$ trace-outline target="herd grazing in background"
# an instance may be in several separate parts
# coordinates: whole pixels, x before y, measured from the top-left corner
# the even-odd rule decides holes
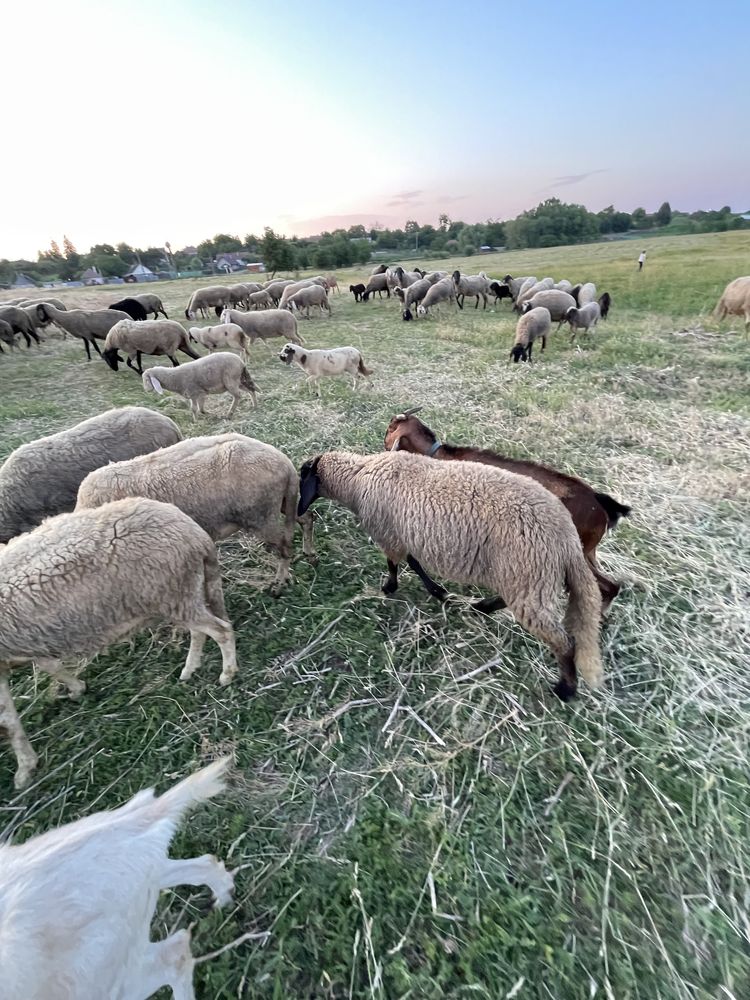
[[[352,511],[385,556],[384,594],[394,594],[404,561],[432,596],[444,602],[449,592],[433,576],[490,592],[469,607],[487,615],[504,608],[553,654],[560,674],[554,691],[563,702],[576,696],[579,674],[592,689],[603,683],[599,622],[622,588],[597,563],[597,546],[631,507],[573,476],[539,463],[468,445],[448,444],[416,416],[419,407],[395,414],[385,430],[383,450],[369,456],[338,449],[307,459],[298,473],[290,458],[263,441],[234,432],[185,438],[173,420],[147,407],[129,406],[110,410],[47,437],[19,446],[0,467],[0,725],[16,755],[15,788],[28,786],[38,761],[14,704],[9,678],[31,664],[63,684],[73,697],[85,697],[85,684],[67,664],[161,621],[191,634],[181,681],[198,672],[207,636],[221,648],[220,685],[240,677],[233,624],[227,616],[216,544],[239,532],[251,534],[279,558],[271,591],[281,595],[290,577],[297,527],[306,559],[316,560],[311,504],[324,497]],[[158,797],[146,790],[118,809],[90,816],[16,846],[0,847],[0,1000],[64,995],[144,998],[165,984],[182,1000],[194,997],[189,931],[151,943],[150,928],[159,890],[181,884],[208,884],[218,905],[229,900],[234,879],[214,857],[169,861],[165,852],[186,808],[221,791],[228,762],[222,759]],[[0,303],[0,352],[40,344],[53,328],[100,355],[102,378],[140,376],[145,393],[176,393],[189,403],[194,422],[205,416],[208,395],[230,395],[229,420],[246,395],[256,407],[258,388],[247,366],[254,342],[281,339],[280,362],[302,369],[307,387],[321,398],[321,378],[348,374],[354,391],[374,373],[357,347],[310,347],[299,333],[299,320],[326,319],[319,329],[335,330],[331,298],[339,291],[335,274],[310,278],[208,286],[194,291],[184,309],[187,322],[219,322],[188,327],[168,316],[159,295],[134,293],[102,309],[76,309],[50,297]],[[529,362],[566,323],[572,343],[579,334],[591,336],[613,308],[612,297],[589,282],[423,270],[380,265],[363,281],[348,286],[355,302],[372,308],[375,298],[407,322],[489,304],[515,320],[508,359]],[[750,276],[729,283],[716,308],[716,317],[741,316],[750,332]],[[143,357],[164,358],[171,363],[144,368]],[[57,942],[54,958],[45,945],[53,931]],[[96,926],[95,939],[73,929]]]

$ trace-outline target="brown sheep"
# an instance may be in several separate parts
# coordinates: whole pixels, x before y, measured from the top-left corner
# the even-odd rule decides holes
[[[750,332],[750,276],[743,276],[735,279],[727,285],[714,311],[715,317],[720,320],[729,315],[744,316],[746,337]]]

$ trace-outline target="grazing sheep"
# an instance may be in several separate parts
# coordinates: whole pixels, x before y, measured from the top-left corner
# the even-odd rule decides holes
[[[424,275],[425,279],[429,281],[431,285],[436,283],[444,278],[449,277],[448,271],[444,271],[436,270],[428,273]]]
[[[485,273],[481,272],[477,275],[463,275],[458,269],[453,272],[452,279],[455,288],[457,305],[462,309],[465,297],[476,297],[475,309],[478,308],[480,297],[483,301],[483,309],[486,309],[487,299],[490,283]]]
[[[333,274],[329,274],[325,276],[326,287],[328,291],[335,291],[338,295],[340,292],[336,276]]]
[[[565,279],[562,279],[553,286],[557,290],[564,291],[570,293],[573,286],[569,280]]]
[[[318,496],[336,500],[354,512],[361,526],[385,552],[389,568],[388,594],[396,589],[398,565],[404,558],[421,576],[425,568],[456,582],[485,587],[500,596],[522,626],[551,648],[560,665],[560,679],[555,691],[563,701],[575,696],[578,670],[593,688],[601,684],[602,668],[598,642],[601,606],[598,588],[583,555],[579,539],[568,512],[543,486],[523,476],[474,462],[445,463],[398,451],[364,456],[346,452],[328,452],[302,465],[299,513],[304,513]],[[563,623],[556,612],[559,592],[567,586],[570,598]]]
[[[407,321],[412,320],[417,310],[412,311],[412,307],[417,307],[424,299],[431,287],[433,287],[431,282],[426,278],[422,278],[409,286],[405,289],[397,288],[396,293],[403,303],[404,307],[402,314],[403,320]]]
[[[231,307],[241,305],[247,308],[248,303],[249,291],[246,284],[241,283],[227,287],[227,305]]]
[[[197,772],[156,798],[153,788],[141,792],[117,809],[97,812],[16,845],[0,846],[0,995],[35,1000],[58,998],[144,998],[169,985],[175,998],[194,999],[190,930],[181,930],[161,940],[151,942],[151,927],[160,890],[180,885],[209,885],[219,907],[230,901],[234,877],[211,855],[187,859],[169,859],[167,850],[186,809],[223,791],[227,757]]]
[[[196,317],[196,313],[200,312],[202,317],[205,318],[209,309],[218,309],[229,305],[229,291],[227,286],[208,286],[198,289],[192,294],[185,312],[185,317],[193,321]]]
[[[554,280],[548,277],[536,282],[536,283],[523,286],[515,302],[513,307],[514,311],[521,313],[524,302],[530,299],[540,292],[554,289]]]
[[[144,305],[139,301],[132,297],[127,297],[108,306],[109,309],[126,313],[130,318],[136,321],[144,321],[148,318],[148,314]]]
[[[594,330],[601,316],[599,304],[595,301],[591,301],[578,309],[574,306],[568,309],[565,316],[565,320],[569,325],[572,332],[570,343],[574,341],[578,330],[582,330],[587,333]]]
[[[94,507],[130,496],[141,496],[173,504],[194,520],[216,543],[240,531],[251,534],[279,556],[280,560],[273,588],[275,593],[289,580],[298,496],[298,477],[293,463],[273,446],[241,434],[230,433],[221,435],[191,438],[139,458],[106,466],[88,475],[78,491],[77,510]],[[302,520],[304,554],[314,556],[312,518],[307,514]]]
[[[371,276],[374,276],[383,274],[387,271],[388,267],[384,264],[380,264],[373,268],[371,272]]]
[[[578,306],[584,306],[590,303],[596,302],[596,284],[589,282],[580,286],[578,293],[575,297]]]
[[[411,272],[406,272],[403,267],[399,265],[393,271],[393,276],[395,287],[405,289],[422,279],[423,275],[421,271],[416,270]]]
[[[359,284],[349,286],[349,290],[354,296],[357,303],[363,301],[363,297],[366,290],[366,286],[361,283],[357,283]]]
[[[240,326],[248,338],[251,346],[259,339],[263,344],[269,338],[282,337],[289,341],[300,344],[304,342],[299,335],[297,319],[288,309],[270,309],[262,311],[247,313],[226,309],[221,316],[222,324],[231,323]]]
[[[320,377],[338,375],[347,373],[352,376],[352,389],[356,392],[359,377],[364,377],[371,386],[369,377],[373,372],[365,366],[361,353],[355,347],[343,347],[324,350],[312,350],[287,343],[279,354],[279,359],[289,365],[294,362],[300,366],[307,375],[307,384],[316,386],[318,397],[322,398],[319,382]]]
[[[247,354],[247,340],[243,330],[237,324],[228,323],[202,328],[193,327],[189,329],[188,334],[190,340],[207,348],[210,353],[216,350],[224,348],[239,350],[245,358]]]
[[[451,302],[456,303],[456,292],[454,283],[451,277],[446,277],[431,285],[419,306],[417,310],[418,315],[422,317],[428,315],[429,309],[440,305],[445,302]]]
[[[16,306],[2,305],[0,308],[0,318],[10,325],[13,332],[22,335],[26,342],[26,346],[30,348],[32,339],[38,344],[42,343],[37,333],[37,323],[32,321],[30,317],[23,308]],[[37,317],[40,321],[42,317]]]
[[[388,277],[385,272],[372,275],[368,282],[363,295],[363,301],[368,302],[371,295],[374,297],[376,291],[381,299],[384,290],[388,299],[390,296],[390,287],[388,281]]]
[[[735,279],[727,285],[716,306],[714,312],[715,319],[721,320],[730,315],[743,316],[745,325],[745,335],[750,334],[750,276],[743,276]]]
[[[325,289],[325,279],[321,277],[314,277],[287,284],[283,290],[278,306],[279,309],[284,309],[287,305],[289,298],[301,289],[316,286],[321,286]]]
[[[571,295],[561,290],[551,289],[539,292],[524,301],[520,311],[525,314],[533,308],[544,307],[549,310],[552,321],[556,321],[560,325],[565,321],[567,310],[575,305],[575,301]]]
[[[326,289],[317,285],[311,285],[290,295],[286,303],[286,308],[292,311],[300,311],[305,310],[305,318],[310,319],[310,310],[311,306],[317,306],[322,316],[324,311],[328,311],[328,317],[331,318],[331,308]]]
[[[517,323],[514,344],[510,352],[510,357],[516,364],[519,360],[532,362],[532,353],[534,340],[541,339],[543,351],[546,346],[546,339],[551,330],[551,317],[548,309],[541,307],[536,307],[525,313],[520,317]]]
[[[214,638],[222,650],[221,684],[228,684],[237,670],[234,633],[226,618],[216,548],[206,532],[173,505],[142,498],[128,498],[93,509],[57,515],[0,549],[0,714],[17,757],[16,788],[25,784],[37,763],[14,708],[8,682],[9,669],[29,662],[64,683],[74,697],[83,693],[86,685],[64,667],[62,660],[90,656],[155,621],[163,620],[191,631],[191,647],[180,679],[187,680],[199,666],[206,634]]]
[[[39,525],[46,517],[74,510],[79,484],[92,471],[111,461],[126,460],[173,444],[183,439],[176,423],[166,416],[145,407],[128,406],[117,409],[111,409],[54,434],[26,443],[12,452],[0,467],[0,544]]]
[[[595,577],[602,596],[602,607],[605,611],[620,591],[621,585],[605,575],[601,570],[596,559],[596,549],[607,531],[614,528],[621,517],[628,516],[632,508],[618,502],[608,494],[595,491],[581,479],[558,471],[540,463],[524,459],[519,460],[485,449],[457,446],[438,440],[433,431],[414,415],[422,407],[416,407],[394,417],[389,424],[384,441],[385,450],[402,450],[446,461],[469,461],[492,465],[535,480],[560,499],[570,514],[582,544],[584,555]],[[436,596],[444,596],[445,592],[435,584]],[[490,603],[493,608],[500,605],[495,601]]]
[[[494,303],[506,298],[512,301],[512,293],[510,287],[505,282],[491,281],[489,287],[488,294],[494,295]]]
[[[61,300],[53,297],[45,296],[44,298],[38,299],[34,299],[26,298],[17,300],[13,300],[9,303],[3,303],[6,304],[13,304],[18,305],[24,308],[33,307],[43,302],[48,303],[61,310],[66,310],[66,304]]]
[[[232,417],[243,391],[250,393],[253,406],[257,406],[256,395],[257,387],[241,359],[233,354],[222,353],[209,355],[172,369],[156,365],[142,374],[144,390],[162,394],[165,389],[182,396],[189,401],[194,422],[199,414],[205,414],[205,402],[208,395],[228,392],[233,398],[227,417]]]
[[[513,302],[515,302],[524,287],[530,287],[539,280],[534,276],[526,276],[513,278],[509,273],[503,279],[503,283],[507,284],[510,289]]]
[[[86,350],[88,360],[91,360],[90,346],[94,347],[97,354],[102,355],[96,342],[97,339],[105,340],[112,327],[122,320],[130,321],[131,317],[127,313],[109,309],[91,311],[81,310],[59,310],[47,303],[40,303],[37,307],[37,315],[40,322],[46,326],[53,323],[73,336],[82,340]]]
[[[169,318],[163,305],[161,298],[157,295],[153,293],[139,293],[130,296],[142,305],[148,314],[153,313],[153,318],[158,320],[160,313],[165,319]]]
[[[289,285],[296,284],[295,279],[278,279],[265,284],[264,289],[270,296],[274,305],[278,306],[285,288]]]
[[[600,308],[601,318],[602,320],[606,320],[612,304],[612,299],[610,293],[604,292],[599,298],[598,303]]]
[[[270,293],[266,290],[260,290],[250,293],[248,300],[248,308],[256,310],[270,308],[274,307],[274,300]]]
[[[143,354],[152,355],[167,355],[174,367],[178,365],[175,355],[178,350],[195,359],[200,357],[189,345],[187,333],[178,321],[160,319],[137,322],[129,319],[118,322],[107,335],[101,357],[115,372],[123,359],[118,352],[122,351],[127,357],[127,365],[139,374],[143,373],[141,359]],[[132,365],[135,356],[137,365]]]
[[[3,342],[13,350],[16,346],[15,333],[12,327],[7,321],[0,319],[0,346]],[[1,345],[0,347],[0,353],[4,353]]]

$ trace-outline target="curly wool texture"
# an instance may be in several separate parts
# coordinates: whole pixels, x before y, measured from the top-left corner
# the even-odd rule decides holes
[[[180,430],[171,419],[147,408],[130,406],[107,411],[64,430],[21,446],[12,453],[0,468],[0,542],[6,542],[15,536],[34,528],[46,517],[74,509],[80,484],[89,473],[111,461],[123,461],[173,444],[183,439]]]

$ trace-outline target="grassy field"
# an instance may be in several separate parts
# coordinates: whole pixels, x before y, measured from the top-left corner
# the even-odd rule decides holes
[[[114,647],[91,662],[82,701],[52,700],[46,678],[18,670],[12,690],[41,763],[35,783],[20,795],[12,790],[13,757],[5,751],[0,768],[0,834],[19,839],[121,801],[150,783],[162,787],[219,753],[234,751],[238,767],[230,795],[199,811],[174,840],[176,857],[213,852],[239,869],[235,905],[204,917],[207,890],[185,888],[162,896],[156,935],[195,922],[194,954],[209,953],[247,933],[258,935],[197,968],[197,991],[201,998],[587,998],[747,998],[750,994],[748,937],[750,664],[748,655],[750,347],[739,320],[716,325],[709,314],[727,281],[749,271],[750,235],[739,233],[652,240],[645,272],[637,274],[633,244],[613,243],[456,260],[464,269],[594,281],[614,297],[612,317],[577,350],[561,334],[534,365],[508,364],[514,325],[508,305],[405,324],[392,301],[356,305],[348,295],[333,298],[334,318],[301,324],[311,346],[357,345],[375,371],[373,390],[353,395],[344,381],[326,381],[321,402],[296,389],[301,377],[259,344],[249,362],[262,394],[257,411],[245,404],[228,424],[225,398],[208,403],[212,416],[195,426],[179,400],[145,397],[137,376],[86,360],[81,344],[50,338],[42,348],[0,357],[0,458],[25,441],[122,403],[158,406],[190,434],[238,430],[277,445],[297,463],[327,448],[377,451],[392,413],[422,403],[424,420],[445,440],[486,445],[575,472],[634,508],[599,551],[605,568],[627,583],[602,627],[607,688],[563,706],[549,690],[556,675],[547,652],[504,612],[490,617],[433,602],[408,572],[394,600],[378,591],[385,561],[347,511],[322,501],[316,506],[319,562],[295,561],[295,580],[277,601],[267,592],[275,561],[250,541],[230,541],[221,548],[229,613],[238,633],[241,675],[229,689],[218,688],[219,655],[209,643],[203,670],[186,686],[177,680],[187,641],[167,628]],[[197,281],[152,286],[178,316]],[[66,290],[61,297],[93,306],[115,300],[123,289]],[[369,269],[339,275],[342,288]]]

